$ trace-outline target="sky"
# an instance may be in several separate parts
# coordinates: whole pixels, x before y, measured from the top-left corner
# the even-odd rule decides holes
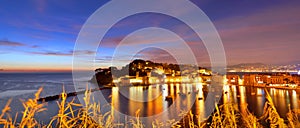
[[[72,70],[73,54],[75,42],[81,28],[87,19],[99,8],[109,1],[103,0],[91,0],[87,1],[81,0],[74,1],[68,0],[61,1],[57,0],[30,0],[26,2],[22,2],[7,0],[1,0],[0,9],[0,69],[6,71],[67,71]],[[282,64],[291,64],[300,63],[299,51],[300,45],[300,14],[299,1],[242,1],[234,0],[230,1],[202,0],[193,0],[192,2],[205,12],[215,26],[220,36],[224,46],[228,66],[241,63],[260,63],[277,65]],[[201,40],[185,24],[174,18],[163,15],[147,13],[134,15],[126,18],[116,24],[109,30],[98,49],[97,55],[94,62],[100,67],[109,66],[109,62],[114,52],[114,47],[125,37],[129,34],[141,28],[154,26],[169,29],[175,31],[179,35],[183,37],[194,53],[200,66],[210,66],[209,56]],[[167,52],[160,49],[153,48],[149,48],[140,51],[135,57],[161,62],[174,63],[175,59]],[[163,46],[167,42],[173,42],[171,38],[165,37],[165,41],[158,40]],[[94,52],[86,50],[81,52],[85,54],[94,54]],[[147,44],[148,40],[137,42],[141,44]],[[120,65],[124,65],[120,57]],[[180,9],[173,11],[183,11]],[[171,44],[170,47],[176,47]]]

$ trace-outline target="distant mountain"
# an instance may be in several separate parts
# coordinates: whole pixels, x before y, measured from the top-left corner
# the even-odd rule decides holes
[[[228,68],[240,68],[255,67],[264,67],[268,66],[268,65],[261,63],[242,63],[240,64],[228,66]]]
[[[227,67],[228,70],[231,71],[269,71],[284,72],[288,71],[290,72],[294,72],[300,70],[300,64],[294,64],[278,65],[269,65],[261,63],[242,63],[240,64],[228,66]]]
[[[284,65],[294,64],[292,65],[299,65],[300,63],[300,61],[293,61],[291,62],[290,62]]]

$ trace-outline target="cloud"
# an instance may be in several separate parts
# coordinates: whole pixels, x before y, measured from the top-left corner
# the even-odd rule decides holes
[[[95,54],[95,52],[87,50],[77,51],[76,52],[72,50],[64,52],[54,51],[50,51],[34,52],[27,52],[30,54],[40,55],[51,56],[73,56],[74,53],[78,54],[87,55]]]
[[[75,54],[76,52],[76,54],[89,55],[95,54],[96,52],[88,50],[81,50],[77,51],[70,51],[70,52]]]
[[[63,17],[63,16],[43,15],[43,18],[36,17],[34,18],[26,16],[22,17],[22,21],[17,19],[6,21],[6,24],[10,26],[13,26],[18,28],[22,28],[22,30],[36,30],[39,32],[37,33],[33,31],[28,31],[30,32],[25,34],[32,34],[39,35],[40,37],[38,38],[46,38],[50,35],[44,35],[44,33],[48,34],[51,33],[55,33],[66,34],[74,36],[78,34],[82,25],[81,19],[77,20],[75,20],[71,18],[68,16]],[[42,35],[46,37],[41,37],[41,36]]]
[[[74,54],[71,52],[50,52],[52,51],[48,52],[44,51],[46,52],[28,52],[31,54],[39,55],[54,56],[71,56]]]
[[[288,62],[294,60],[299,60],[298,49],[300,46],[299,40],[300,40],[299,34],[300,32],[300,17],[297,15],[300,10],[296,5],[281,5],[279,6],[274,6],[267,8],[265,8],[259,12],[254,13],[250,14],[245,14],[241,16],[230,17],[226,19],[215,21],[215,24],[218,30],[224,45],[227,57],[227,61],[231,64],[235,64],[245,62],[261,62],[269,64],[276,64],[284,62]],[[277,60],[280,59],[280,62]]]
[[[40,48],[40,46],[36,45],[31,45],[24,43],[12,41],[6,40],[0,40],[0,46],[13,47],[21,47],[36,48]]]
[[[32,45],[31,48],[40,48],[40,46],[36,45]]]
[[[22,43],[16,42],[5,40],[0,40],[0,46],[11,46],[16,47],[21,46],[25,46],[27,45]]]
[[[176,61],[174,57],[172,55],[165,51],[161,49],[155,48],[149,48],[145,49],[139,52],[135,57],[140,58],[147,60],[150,60],[155,62],[168,63],[176,63]],[[179,52],[178,53],[179,55]]]

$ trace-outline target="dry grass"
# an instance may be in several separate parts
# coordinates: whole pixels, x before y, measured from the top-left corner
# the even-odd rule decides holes
[[[20,128],[28,127],[26,128],[37,127],[42,127],[40,123],[36,120],[35,115],[38,113],[46,110],[46,108],[44,108],[45,104],[46,103],[39,104],[37,100],[39,99],[39,96],[42,91],[42,88],[40,88],[35,95],[35,98],[33,99],[29,99],[26,101],[22,101],[22,106],[23,104],[24,109],[21,120],[19,123],[16,123],[16,122],[18,114],[17,112],[16,115],[14,119],[12,119],[10,114],[9,112],[11,108],[10,107],[11,100],[9,100],[5,107],[2,109],[2,113],[0,116],[0,125],[3,125],[3,127],[7,128],[22,127]],[[5,116],[6,118],[3,117]]]
[[[292,111],[289,107],[289,112],[287,113],[287,117],[289,124],[288,122],[288,127],[295,128],[299,128],[300,126],[299,117],[298,117],[300,113],[300,111],[298,110],[296,110]]]
[[[237,123],[241,121],[238,120],[242,119],[243,115],[242,117],[240,113],[239,114],[239,110],[237,104],[234,104],[232,100],[232,92],[224,95],[229,95],[231,98],[226,102],[222,105],[218,106],[216,103],[215,108],[215,113],[213,113],[212,118],[212,120],[210,124],[210,127],[230,128],[236,128],[241,124]]]
[[[260,119],[260,120],[264,121],[265,124],[271,126],[269,127],[275,128],[273,127],[284,128],[288,126],[284,123],[284,119],[280,117],[276,109],[271,97],[268,92],[269,91],[265,90],[266,94],[267,103],[266,101],[264,108],[264,113]]]
[[[116,123],[117,122],[114,118],[113,114],[109,112],[102,114],[100,104],[95,102],[91,103],[94,99],[91,99],[91,90],[86,90],[84,95],[84,105],[74,103],[74,100],[67,102],[67,94],[64,90],[61,94],[61,99],[57,103],[59,109],[58,114],[51,118],[50,124],[42,124],[38,122],[35,116],[38,113],[46,110],[45,103],[40,103],[37,101],[42,90],[40,88],[35,95],[35,99],[30,99],[22,102],[24,109],[21,120],[17,122],[18,113],[16,114],[14,120],[10,114],[10,106],[11,100],[8,100],[6,106],[2,109],[2,113],[0,115],[0,127],[9,128],[25,128],[39,127],[43,128],[45,127],[50,128],[54,127],[65,128],[81,127],[79,128],[91,128],[98,127],[100,128],[125,127],[144,128],[145,126],[141,120],[139,115],[139,111],[136,112],[135,118],[130,120],[124,124]],[[208,119],[203,122],[195,121],[199,117],[191,112],[186,112],[181,121],[172,120],[165,122],[160,122],[159,120],[155,120],[151,123],[153,128],[168,127],[178,127],[201,128],[205,127],[220,128],[234,128],[243,127],[250,128],[273,127],[280,128],[287,127],[296,128],[300,127],[300,123],[299,118],[300,110],[290,110],[287,114],[287,118],[286,122],[279,115],[269,94],[266,93],[267,102],[265,104],[263,116],[258,118],[247,110],[242,113],[239,110],[237,105],[230,101],[220,105],[215,105],[215,112]],[[75,111],[74,108],[78,108]]]
[[[259,123],[259,121],[256,116],[249,112],[248,108],[245,112],[246,113],[243,113],[241,114],[242,118],[243,126],[247,128],[260,128],[264,127]]]
[[[104,114],[103,116],[101,113],[100,104],[95,104],[97,103],[90,104],[91,98],[90,100],[91,94],[91,90],[86,90],[84,95],[84,101],[85,105],[83,106],[80,104],[75,104],[73,99],[71,102],[66,102],[67,96],[67,95],[64,90],[61,96],[61,101],[57,102],[59,109],[59,111],[57,115],[53,117],[51,121],[51,122],[46,126],[50,128],[53,127],[53,122],[56,122],[54,126],[54,127],[65,128],[71,128],[75,127],[86,128],[90,128],[101,127],[110,128],[115,126],[113,119],[113,117],[109,112]],[[80,109],[74,110],[73,107],[81,107]],[[75,112],[77,113],[75,116]]]

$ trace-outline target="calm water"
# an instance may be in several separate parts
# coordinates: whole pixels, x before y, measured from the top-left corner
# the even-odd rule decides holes
[[[101,90],[105,100],[98,101],[101,103],[103,112],[111,111],[111,107],[106,103],[112,103],[110,104],[116,112],[120,112],[117,117],[122,121],[123,120],[122,113],[134,116],[137,110],[142,117],[153,116],[168,110],[171,106],[175,106],[173,111],[180,111],[184,108],[191,108],[194,114],[199,114],[202,119],[206,118],[205,116],[207,108],[204,106],[206,93],[205,89],[210,85],[196,84],[166,84],[164,85],[152,85],[148,87],[115,87],[108,89]],[[44,89],[42,96],[55,95],[60,93],[64,84],[67,92],[71,92],[75,90],[73,85],[71,73],[0,73],[0,108],[3,108],[9,98],[13,98],[12,107],[12,112],[21,111],[22,109],[19,99],[26,99],[32,97],[35,92],[38,88],[43,87]],[[224,92],[220,102],[225,102],[232,99],[239,107],[242,112],[247,108],[253,113],[258,116],[262,115],[265,101],[265,90],[262,88],[257,88],[241,86],[224,86]],[[267,90],[273,99],[275,105],[280,115],[285,118],[288,111],[289,104],[292,109],[298,109],[300,104],[299,97],[300,92],[293,90],[267,89]],[[57,112],[58,109],[56,105],[56,101],[52,101],[48,103],[48,110],[39,114],[38,119],[42,122],[47,123],[50,117],[54,116]],[[166,97],[179,100],[180,98],[180,102],[171,101],[166,100]],[[233,92],[233,96],[231,97],[226,93],[231,91]],[[79,102],[77,97],[71,97],[67,100],[74,98],[76,102]],[[84,87],[86,82],[87,81],[82,81]],[[171,111],[168,116],[173,116]],[[95,95],[101,92],[94,92]],[[204,99],[197,99],[201,97]],[[191,99],[196,98],[195,101]]]
[[[140,110],[140,116],[151,116],[160,113],[164,111],[175,102],[166,101],[166,97],[170,96],[175,99],[179,98],[181,102],[176,103],[177,106],[190,107],[194,114],[200,115],[201,118],[206,118],[204,114],[210,114],[206,110],[205,105],[205,99],[198,99],[198,97],[205,97],[205,92],[197,90],[203,90],[201,89],[207,85],[197,84],[170,84],[166,85],[154,85],[147,87],[132,87],[126,88],[128,94],[123,95],[119,91],[118,87],[108,90],[101,91],[107,94],[106,95],[112,97],[107,100],[112,103],[112,106],[117,110],[128,115],[135,115],[136,111]],[[220,103],[222,103],[231,100],[238,105],[242,113],[248,108],[249,110],[257,116],[261,116],[263,112],[264,105],[266,101],[265,98],[266,94],[264,88],[260,88],[241,86],[224,86],[224,91],[221,97]],[[276,107],[281,117],[286,118],[286,114],[290,105],[291,109],[299,109],[300,102],[299,97],[299,93],[294,90],[288,90],[272,89],[268,88],[267,90],[271,96]],[[145,100],[153,99],[153,97],[157,97],[154,100],[150,100],[150,102],[137,102],[141,99],[147,99]],[[191,97],[196,97],[196,101],[189,101],[189,99],[194,99]],[[232,91],[233,94],[230,98],[229,93],[224,93]],[[182,108],[178,107],[176,111],[180,111]]]
[[[11,114],[15,116],[15,112],[19,112],[23,110],[23,108],[20,100],[25,100],[29,98],[33,98],[35,93],[39,88],[43,87],[43,92],[41,93],[41,97],[51,96],[52,95],[56,95],[62,92],[64,85],[66,92],[73,92],[75,91],[72,78],[72,72],[64,72],[62,73],[0,73],[0,107],[1,111],[9,99],[12,99],[11,108]],[[38,118],[43,122],[48,122],[50,117],[54,115],[57,111],[56,104],[55,101],[48,103],[48,108],[47,112],[42,112]]]

